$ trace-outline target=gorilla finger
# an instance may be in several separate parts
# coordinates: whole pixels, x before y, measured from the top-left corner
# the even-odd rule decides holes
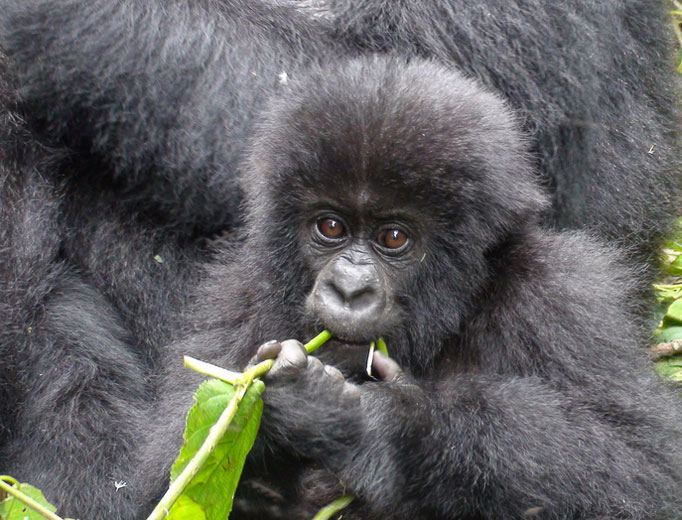
[[[342,391],[342,395],[346,398],[355,400],[360,398],[361,391],[359,386],[353,383],[345,382]]]
[[[325,373],[325,365],[317,357],[313,356],[308,356],[307,368],[308,372],[318,377],[322,377]]]
[[[247,364],[246,369],[251,368],[263,361],[268,359],[272,359],[277,356],[281,347],[280,343],[276,340],[271,340],[264,343],[259,346],[256,352],[250,359]],[[273,353],[275,349],[277,352]]]
[[[269,359],[273,359],[277,357],[282,349],[282,344],[276,340],[272,340],[267,342],[260,345],[257,351],[256,357],[259,362]]]
[[[400,366],[393,360],[378,351],[375,351],[373,356],[372,367],[376,375],[383,381],[395,381],[402,373]]]
[[[301,342],[294,340],[281,341],[281,350],[268,374],[272,375],[276,375],[284,373],[291,373],[302,369],[307,366],[308,358],[307,352]]]
[[[331,380],[332,382],[336,382],[340,383],[345,381],[343,374],[336,368],[330,365],[325,365],[324,370],[326,374]]]

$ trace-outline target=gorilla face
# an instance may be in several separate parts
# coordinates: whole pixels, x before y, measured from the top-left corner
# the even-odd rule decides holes
[[[38,486],[61,509],[81,518],[138,519],[165,487],[197,380],[173,363],[183,354],[242,369],[263,340],[310,337],[326,326],[338,336],[317,355],[348,377],[365,365],[368,339],[383,335],[403,371],[377,369],[378,381],[349,381],[299,349],[286,347],[296,369],[269,374],[264,424],[252,458],[256,480],[272,482],[278,515],[256,494],[261,515],[246,511],[242,518],[311,518],[318,508],[298,509],[320,501],[318,478],[295,478],[322,467],[358,498],[343,518],[559,518],[674,518],[680,510],[679,399],[647,375],[643,338],[629,309],[629,276],[598,243],[578,233],[554,233],[535,225],[546,200],[535,185],[523,151],[526,146],[502,103],[459,74],[416,59],[426,57],[457,68],[495,89],[522,114],[544,181],[552,188],[553,208],[544,221],[562,228],[587,226],[601,236],[627,245],[630,265],[648,266],[674,213],[680,183],[676,126],[677,95],[666,37],[667,13],[647,0],[622,2],[471,1],[395,2],[388,0],[297,2],[234,0],[223,2],[35,0],[0,3],[0,65],[0,394],[12,397],[0,405],[0,458],[3,471]],[[216,261],[205,240],[245,221],[247,237],[227,245]],[[412,64],[384,57],[346,63],[347,58],[375,53],[398,55]],[[244,164],[247,216],[234,174]],[[187,311],[190,290],[201,284],[196,312]],[[252,143],[253,125],[274,95],[269,109]],[[324,64],[307,78],[298,78],[311,63]],[[277,452],[286,465],[258,456]],[[112,477],[131,483],[124,489],[110,485]],[[148,377],[168,364],[167,377]],[[649,307],[646,289],[636,297]]]
[[[409,220],[402,216],[379,216],[375,219],[367,219],[363,213],[343,212],[334,208],[325,208],[318,212],[310,227],[310,235],[307,251],[317,274],[312,290],[306,301],[306,312],[317,319],[339,339],[368,342],[379,334],[387,334],[397,323],[397,309],[396,294],[393,288],[398,286],[401,277],[409,276],[407,272],[400,273],[400,269],[413,270],[418,236],[410,230]]]
[[[386,336],[397,358],[412,365],[425,366],[437,353],[443,338],[457,329],[473,295],[487,275],[485,255],[522,222],[533,219],[544,206],[545,198],[535,185],[523,150],[524,142],[503,102],[460,75],[427,63],[409,65],[389,59],[373,59],[347,62],[331,82],[313,72],[306,82],[318,86],[315,92],[296,84],[270,107],[252,151],[250,182],[251,218],[270,246],[285,251],[304,290],[301,317],[308,335],[326,327],[345,345],[362,345],[365,353],[369,340]],[[422,345],[417,352],[409,346]]]

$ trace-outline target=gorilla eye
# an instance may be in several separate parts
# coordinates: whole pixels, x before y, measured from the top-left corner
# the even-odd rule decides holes
[[[386,229],[380,232],[378,239],[378,243],[382,246],[389,249],[398,249],[405,245],[408,239],[408,235],[400,229],[395,228],[393,229]]]
[[[320,233],[324,237],[328,239],[337,239],[341,238],[345,236],[346,232],[344,225],[338,220],[331,218],[324,218],[317,221],[317,228]]]

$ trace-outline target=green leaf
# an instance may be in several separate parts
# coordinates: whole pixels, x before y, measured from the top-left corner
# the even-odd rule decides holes
[[[206,515],[203,507],[195,502],[185,494],[180,496],[171,509],[171,513],[169,518],[188,520],[206,520]]]
[[[681,297],[682,295],[682,285],[678,284],[655,284],[654,287],[658,302],[664,302],[665,308],[672,301]]]
[[[678,355],[660,360],[655,363],[657,370],[666,377],[674,381],[682,382],[682,355]]]
[[[261,418],[263,405],[260,395],[265,385],[259,380],[255,380],[249,387],[227,432],[171,509],[168,520],[226,520],[232,508],[233,499],[246,457],[255,440]],[[201,384],[195,395],[195,404],[188,413],[186,430],[184,436],[185,441],[171,471],[171,481],[175,480],[203,443],[212,427],[235,394],[235,389],[229,384],[213,378]]]
[[[666,318],[682,323],[682,299],[679,299],[672,302],[672,303],[668,308],[666,314]]]
[[[654,330],[657,339],[661,342],[669,342],[682,339],[682,326],[674,326],[666,328]]]
[[[32,509],[19,500],[9,495],[6,499],[0,502],[0,519],[5,520],[44,520],[45,517]],[[28,484],[22,483],[17,486],[17,489],[43,506],[53,513],[57,509],[47,501],[40,490]]]

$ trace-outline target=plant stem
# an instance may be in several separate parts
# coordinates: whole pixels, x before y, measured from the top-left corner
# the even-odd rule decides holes
[[[183,359],[185,366],[200,373],[216,378],[234,385],[241,380],[243,374],[238,372],[234,372],[212,364],[199,360],[189,356],[184,356]]]
[[[253,379],[261,377],[268,372],[274,363],[274,360],[268,359],[257,364],[246,371],[242,374],[242,378],[248,378]],[[323,344],[331,338],[331,332],[324,330],[305,344],[304,347],[309,355],[316,350]]]
[[[379,337],[376,341],[376,345],[378,350],[387,357],[389,357],[386,344],[384,339]]]
[[[62,518],[45,507],[27,495],[1,479],[0,480],[0,489],[26,505],[49,520],[63,520]]]
[[[313,520],[329,520],[335,514],[342,509],[346,507],[351,503],[354,498],[354,495],[344,495],[323,508],[313,517]]]
[[[327,330],[324,330],[304,345],[308,354],[311,354],[332,337],[332,333]]]
[[[252,379],[258,378],[262,376],[269,371],[274,363],[274,359],[268,359],[261,362],[250,368],[240,375],[239,383],[247,379]]]
[[[265,374],[272,366],[275,360],[266,360],[252,367],[243,373],[231,371],[223,368],[194,358],[189,356],[184,356],[184,365],[198,372],[224,381],[233,385],[242,383],[247,380],[252,380]],[[319,334],[304,345],[309,355],[331,338],[331,332],[324,330]]]

